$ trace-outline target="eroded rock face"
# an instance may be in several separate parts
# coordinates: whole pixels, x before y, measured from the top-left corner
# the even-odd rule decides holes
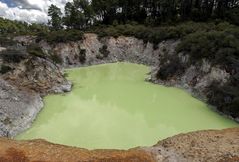
[[[62,68],[55,64],[50,60],[38,57],[28,56],[22,60],[18,63],[7,63],[7,65],[11,66],[12,70],[0,76],[0,136],[7,137],[13,137],[30,127],[32,123],[43,106],[42,98],[41,97],[50,93],[58,93],[69,92],[72,86],[70,82],[66,80],[62,71]],[[2,64],[1,57],[0,58],[0,65]]]
[[[154,66],[151,72],[151,76],[148,80],[155,83],[164,85],[169,86],[179,87],[188,90],[192,94],[197,97],[205,101],[206,101],[206,93],[208,86],[214,82],[218,82],[222,84],[228,83],[227,82],[230,77],[230,74],[226,72],[226,70],[218,66],[213,66],[209,61],[204,59],[200,62],[194,63],[190,62],[189,55],[182,53],[177,54],[176,49],[179,41],[166,41],[159,44],[159,59],[156,66]],[[158,75],[159,71],[163,68],[163,64],[168,64],[170,68],[176,64],[180,64],[182,66],[178,70],[181,72],[176,72],[171,76],[162,80]],[[175,64],[175,58],[178,58],[177,62]],[[173,70],[176,71],[176,69]]]
[[[49,60],[38,57],[32,57],[30,58],[25,60],[15,67],[15,70],[3,76],[4,79],[21,89],[29,89],[43,95],[50,93],[56,93],[69,92],[71,89],[71,83],[64,78],[64,75],[62,70],[59,66],[54,64],[50,61]]]
[[[86,66],[98,64],[115,62],[122,61],[143,64],[151,66],[156,64],[158,61],[158,50],[154,50],[152,43],[145,43],[141,40],[131,37],[127,37],[121,36],[117,38],[110,37],[108,38],[103,38],[99,40],[97,34],[85,34],[84,38],[82,41],[66,43],[61,43],[51,46],[45,42],[40,43],[43,48],[46,52],[51,50],[52,51],[63,58],[63,66],[65,67]],[[101,54],[99,49],[106,45],[108,49],[106,49],[110,52],[108,56],[100,59],[96,57]],[[79,62],[79,54],[82,49],[86,51],[86,59],[84,63]]]
[[[10,137],[14,136],[18,133],[23,131],[30,127],[31,123],[32,123],[36,116],[43,106],[43,103],[41,98],[40,95],[34,92],[26,91],[21,91],[19,90],[15,87],[7,83],[7,82],[0,78],[0,136]]]
[[[13,40],[18,42],[22,42],[20,43],[25,46],[26,45],[28,45],[32,43],[35,43],[36,36],[18,36],[13,39]]]
[[[23,141],[16,141],[3,138],[0,139],[0,162],[34,162],[38,161],[45,162],[178,162],[205,161],[214,162],[218,161],[235,162],[239,160],[239,127],[234,129],[230,129],[219,131],[200,131],[192,133],[178,135],[161,141],[156,146],[145,148],[136,148],[125,151],[113,150],[95,150],[91,151],[84,149],[53,144],[47,142],[43,140]]]

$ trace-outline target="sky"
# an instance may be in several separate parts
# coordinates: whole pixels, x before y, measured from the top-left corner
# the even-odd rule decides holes
[[[23,21],[31,23],[47,23],[48,19],[47,13],[48,7],[52,4],[53,4],[62,9],[63,12],[64,8],[64,5],[68,2],[73,0],[0,0],[0,17],[3,17],[8,19],[15,20]]]

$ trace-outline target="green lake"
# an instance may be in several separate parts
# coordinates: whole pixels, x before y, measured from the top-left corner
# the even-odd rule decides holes
[[[208,108],[206,104],[194,98],[189,94],[183,90],[175,88],[170,88],[149,83],[144,81],[150,69],[146,66],[127,63],[115,63],[67,70],[68,75],[68,79],[74,83],[73,91],[67,94],[55,95],[50,95],[44,98],[45,106],[30,129],[15,138],[18,139],[36,139],[41,138],[55,143],[91,149],[126,149],[138,146],[150,146],[155,144],[160,140],[176,134],[197,130],[210,129],[220,129],[239,126],[238,124],[231,120],[221,116],[217,113]]]

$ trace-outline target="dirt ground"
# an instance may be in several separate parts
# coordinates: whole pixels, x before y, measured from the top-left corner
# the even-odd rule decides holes
[[[21,141],[17,141],[5,138],[0,138],[0,162],[162,162],[192,162],[197,161],[206,162],[239,162],[239,128],[235,128],[218,131],[214,130],[205,131],[201,131],[185,134],[181,134],[161,141],[153,147],[141,148],[141,147],[125,151],[115,150],[94,150],[92,151],[85,149],[54,144],[48,142],[43,140]]]

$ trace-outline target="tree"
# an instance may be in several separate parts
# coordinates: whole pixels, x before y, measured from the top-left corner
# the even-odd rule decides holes
[[[78,16],[78,12],[76,8],[73,3],[69,2],[67,4],[66,2],[65,11],[65,17],[63,18],[64,24],[65,25],[69,28],[71,29],[73,28],[77,29],[79,25],[79,23],[80,23],[78,19],[79,19]]]
[[[64,23],[68,28],[81,29],[82,29],[90,25],[93,21],[94,16],[94,12],[91,5],[90,4],[88,0],[75,0],[72,2],[68,2],[65,7],[65,17],[63,18],[64,22]]]
[[[118,4],[118,0],[92,0],[92,6],[94,10],[97,15],[97,19],[103,22],[103,24],[112,24],[115,19],[116,19],[117,15]]]
[[[192,7],[192,1],[194,0],[182,0],[181,3],[180,10],[181,18],[184,20],[190,19],[191,15]]]
[[[92,7],[88,0],[75,0],[73,1],[74,5],[79,12],[80,15],[82,15],[82,21],[83,21],[82,23],[84,27],[86,27],[91,24],[91,22],[94,16],[94,12]]]
[[[49,8],[48,12],[48,16],[52,17],[51,18],[51,20],[49,20],[49,24],[51,25],[52,29],[57,30],[62,29],[62,13],[60,9],[61,8],[59,8],[56,6],[52,4]]]
[[[176,0],[160,0],[159,2],[157,1],[159,0],[155,1],[159,3],[156,3],[159,5],[156,5],[159,13],[160,19],[161,21],[165,22],[175,19],[175,18],[177,14],[176,8],[177,8]]]
[[[153,25],[178,20],[186,21],[184,20],[205,21],[211,19],[223,19],[238,25],[239,0],[73,0],[73,2],[68,2],[65,7],[65,11],[64,24],[69,28],[79,29],[83,29],[89,27],[95,23],[100,23],[108,25],[117,24],[125,24],[131,22],[129,21],[136,22],[141,24],[145,23],[149,25]],[[58,22],[58,21],[52,21],[52,26]],[[53,6],[51,10],[55,9]],[[60,20],[59,15],[58,18]]]
[[[63,20],[64,26],[65,24],[68,28],[72,28],[74,25],[73,26],[72,14],[73,10],[74,12],[73,6],[71,2],[67,2],[65,6],[65,17],[64,15]]]

